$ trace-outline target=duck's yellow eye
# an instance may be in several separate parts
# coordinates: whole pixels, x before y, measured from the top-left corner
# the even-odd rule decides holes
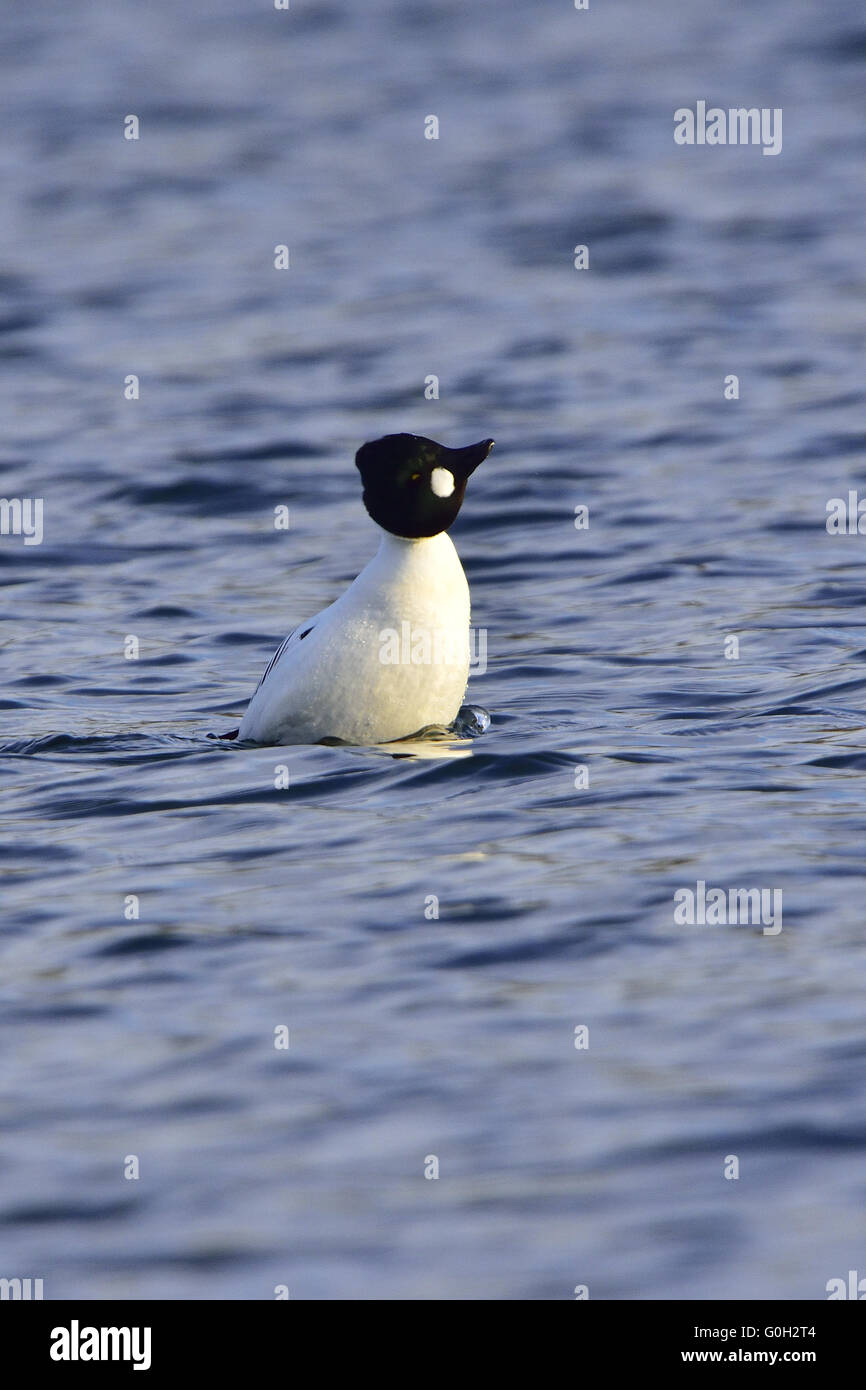
[[[421,477],[421,473],[415,473],[410,476],[410,481],[417,481]]]

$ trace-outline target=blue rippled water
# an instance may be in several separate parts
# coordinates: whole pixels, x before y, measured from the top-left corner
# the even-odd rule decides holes
[[[349,4],[72,3],[0,12],[0,491],[45,500],[42,545],[0,537],[3,631],[0,1276],[43,1277],[46,1298],[271,1298],[281,1284],[296,1298],[569,1299],[580,1284],[595,1298],[825,1298],[826,1281],[864,1264],[864,801],[866,674],[863,536],[827,534],[826,502],[866,485],[864,409],[864,17],[855,3],[595,4],[378,0]],[[227,748],[206,738],[233,726],[279,639],[338,595],[374,549],[351,459],[360,442],[402,429],[457,443],[497,438],[454,529],[489,655],[467,698],[492,715],[486,734],[425,745],[400,760],[377,748]],[[784,110],[784,149],[677,147],[672,113],[699,100]],[[784,927],[678,925],[673,894],[697,883],[782,890]],[[140,117],[140,140],[122,138],[127,114]],[[589,246],[589,270],[573,268],[575,245]]]

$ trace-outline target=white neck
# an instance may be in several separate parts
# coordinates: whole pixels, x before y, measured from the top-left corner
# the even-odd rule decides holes
[[[405,582],[415,594],[418,600],[422,601],[424,594],[431,595],[449,591],[454,586],[461,592],[465,590],[466,582],[457,552],[447,533],[442,532],[432,537],[414,539],[398,537],[383,531],[378,551],[369,564],[365,573],[372,571],[374,575],[385,575],[389,583]]]

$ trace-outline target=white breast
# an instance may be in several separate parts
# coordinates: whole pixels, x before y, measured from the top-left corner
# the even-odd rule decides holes
[[[239,738],[264,743],[306,743],[332,737],[359,744],[387,742],[408,736],[429,724],[448,725],[455,718],[465,693],[469,666],[469,590],[457,552],[446,533],[413,542],[385,534],[378,553],[336,603],[295,630],[254,696],[240,725]]]

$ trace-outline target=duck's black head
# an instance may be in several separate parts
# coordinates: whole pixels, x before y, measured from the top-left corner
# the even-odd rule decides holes
[[[395,536],[411,539],[431,537],[447,530],[458,515],[469,476],[488,455],[495,442],[490,438],[461,449],[451,449],[426,438],[409,434],[394,434],[366,444],[358,450],[355,460],[364,484],[363,500],[370,516],[381,527]]]

